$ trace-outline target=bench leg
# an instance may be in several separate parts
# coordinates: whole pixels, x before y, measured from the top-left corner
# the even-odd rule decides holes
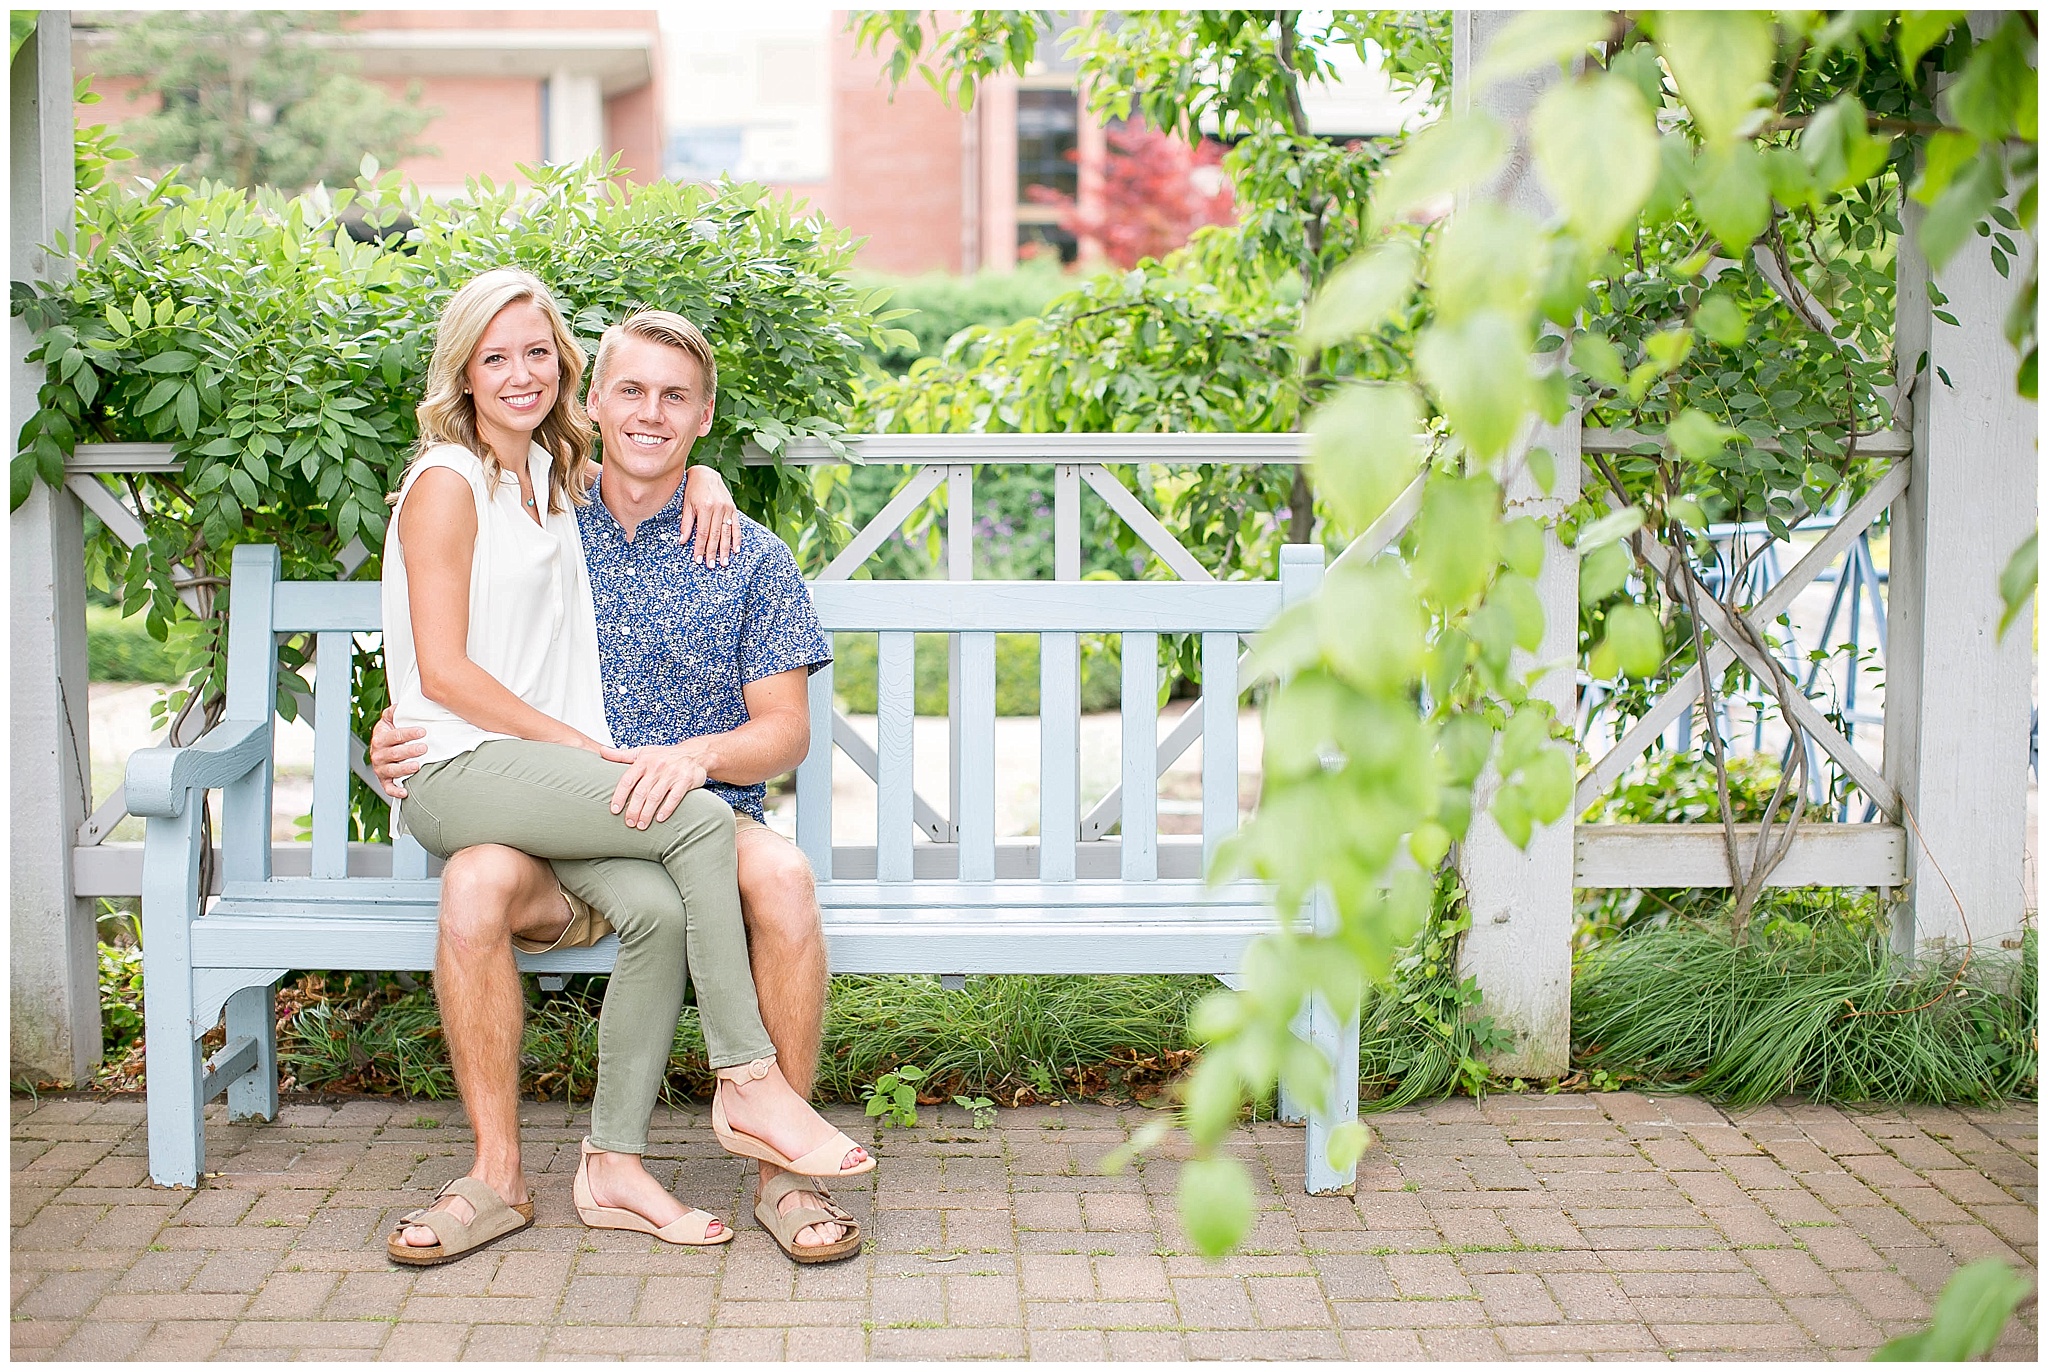
[[[1309,1121],[1311,1111],[1309,1105],[1298,1099],[1283,1078],[1277,1090],[1276,1118],[1279,1122],[1292,1125],[1303,1125]],[[1313,1042],[1311,1008],[1305,1003],[1300,1011],[1290,1023],[1290,1032],[1297,1038]]]
[[[1330,1164],[1327,1148],[1333,1132],[1341,1125],[1356,1120],[1358,1113],[1358,1008],[1352,1005],[1347,1013],[1339,1013],[1319,993],[1310,1000],[1307,1040],[1322,1053],[1332,1068],[1322,1105],[1308,1110],[1306,1137],[1306,1191],[1316,1195],[1353,1195],[1356,1171],[1355,1163],[1339,1170]]]
[[[152,1180],[163,1186],[196,1188],[204,1168],[203,1099],[201,1050],[193,1027],[194,993],[191,964],[191,925],[198,913],[199,810],[204,796],[194,796],[182,815],[149,818],[145,836],[142,905],[149,1167]]]
[[[226,1036],[230,1045],[245,1036],[255,1041],[258,1059],[252,1067],[227,1085],[228,1116],[231,1121],[258,1119],[272,1122],[278,1114],[274,983],[243,988],[229,998],[226,1008]]]
[[[1329,1063],[1329,1076],[1322,1103],[1308,1111],[1306,1138],[1306,1192],[1317,1195],[1354,1194],[1356,1164],[1339,1169],[1330,1165],[1328,1149],[1332,1134],[1341,1126],[1356,1120],[1358,1111],[1359,1006],[1335,1007],[1320,993],[1312,995],[1304,1012],[1308,1022],[1303,1036]],[[1318,931],[1334,931],[1337,915],[1326,893],[1318,893],[1314,899],[1314,917]]]

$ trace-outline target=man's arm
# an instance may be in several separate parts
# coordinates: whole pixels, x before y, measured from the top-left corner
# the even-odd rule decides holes
[[[803,760],[810,748],[808,668],[796,667],[746,684],[741,691],[750,719],[731,731],[703,736],[675,745],[603,750],[605,758],[630,764],[613,795],[611,809],[635,829],[669,817],[684,796],[710,779],[737,786],[751,785],[787,773]]]

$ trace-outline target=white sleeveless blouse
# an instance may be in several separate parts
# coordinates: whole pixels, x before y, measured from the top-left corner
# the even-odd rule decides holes
[[[424,728],[427,747],[422,763],[456,757],[491,739],[511,737],[480,728],[422,693],[410,615],[408,581],[398,529],[406,497],[420,473],[431,467],[446,467],[463,474],[474,492],[478,528],[470,574],[466,656],[526,703],[609,746],[612,741],[602,704],[598,648],[590,582],[577,519],[573,511],[541,511],[545,524],[538,524],[522,506],[518,479],[502,470],[495,490],[488,489],[482,461],[461,445],[443,443],[427,451],[411,466],[391,517],[383,561],[382,600],[386,670],[397,725]],[[537,499],[545,500],[551,458],[537,443],[528,452],[529,477]]]

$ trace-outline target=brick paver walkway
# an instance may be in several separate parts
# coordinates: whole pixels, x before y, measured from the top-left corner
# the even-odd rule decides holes
[[[1263,1181],[1262,1212],[1242,1254],[1214,1264],[1191,1254],[1172,1213],[1175,1165],[1169,1156],[1111,1178],[1095,1165],[1147,1112],[1082,1104],[1006,1111],[984,1132],[950,1108],[879,1144],[882,1167],[839,1195],[869,1226],[869,1251],[845,1264],[795,1269],[740,1205],[746,1169],[717,1151],[699,1114],[659,1115],[649,1156],[688,1198],[739,1222],[737,1241],[722,1250],[669,1250],[648,1238],[582,1229],[568,1197],[582,1117],[559,1104],[525,1108],[540,1219],[534,1228],[456,1265],[420,1272],[392,1268],[380,1248],[391,1221],[466,1164],[467,1127],[453,1105],[375,1100],[289,1105],[278,1125],[208,1125],[216,1178],[195,1195],[147,1185],[141,1100],[15,1099],[12,1120],[12,1354],[17,1358],[917,1358],[1001,1356],[1048,1359],[1857,1357],[1928,1316],[1931,1297],[1959,1263],[1985,1255],[2037,1263],[2036,1110],[1771,1108],[1734,1118],[1701,1101],[1627,1094],[1450,1101],[1379,1118],[1355,1200],[1301,1194],[1301,1132],[1271,1124],[1242,1129],[1231,1146]],[[1998,1355],[2033,1360],[2038,1328],[2029,1308]]]

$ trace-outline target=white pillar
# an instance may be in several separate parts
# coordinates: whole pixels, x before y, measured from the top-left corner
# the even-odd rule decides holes
[[[10,516],[11,692],[10,996],[11,1074],[83,1081],[100,1058],[97,952],[92,902],[73,895],[71,853],[86,812],[90,785],[81,508],[75,496],[38,482],[26,502]],[[68,11],[41,11],[38,26],[11,66],[11,272],[14,280],[60,279],[67,266],[38,247],[72,225],[73,165],[71,44]],[[10,411],[18,425],[34,411],[43,368],[22,361],[32,342],[23,320],[10,319]]]
[[[1552,1076],[1566,1071],[1570,1040],[1571,943],[1573,928],[1573,815],[1536,829],[1526,849],[1515,848],[1484,809],[1498,780],[1490,766],[1481,781],[1470,829],[1459,851],[1459,867],[1469,895],[1473,926],[1464,939],[1461,967],[1478,980],[1486,1012],[1513,1040],[1492,1063],[1505,1076]],[[1535,657],[1516,651],[1514,662],[1519,671],[1537,662],[1552,665],[1532,694],[1551,703],[1564,722],[1576,719],[1578,569],[1575,557],[1550,534],[1537,589],[1547,618],[1543,645]],[[1542,72],[1477,89],[1471,75],[1489,43],[1514,15],[1513,11],[1454,11],[1453,16],[1453,114],[1479,105],[1515,128],[1525,128],[1534,103],[1556,74]],[[1554,486],[1546,496],[1524,470],[1507,483],[1508,516],[1532,515],[1552,521],[1579,495],[1580,454],[1577,416],[1568,416],[1561,426],[1537,426],[1523,445],[1546,447],[1554,457]],[[1523,142],[1488,195],[1542,217],[1551,213]]]
[[[546,82],[545,158],[551,164],[558,165],[579,162],[604,147],[604,102],[600,81],[596,76],[578,74],[565,69],[556,71]]]
[[[1891,508],[1884,770],[1907,808],[1907,899],[1895,916],[1894,945],[1901,951],[1969,942],[1981,949],[2016,944],[2023,923],[2029,717],[2034,660],[2030,616],[2023,614],[2000,641],[1998,573],[2036,524],[2038,468],[2037,407],[2016,393],[2017,356],[2001,328],[2019,282],[1999,275],[1990,261],[1990,241],[1973,235],[1935,277],[1953,326],[1932,316],[1926,265],[1914,243],[1921,208],[1908,201],[1897,263],[1898,358],[1906,375],[1927,355],[1912,387],[1913,472],[1909,488]]]

